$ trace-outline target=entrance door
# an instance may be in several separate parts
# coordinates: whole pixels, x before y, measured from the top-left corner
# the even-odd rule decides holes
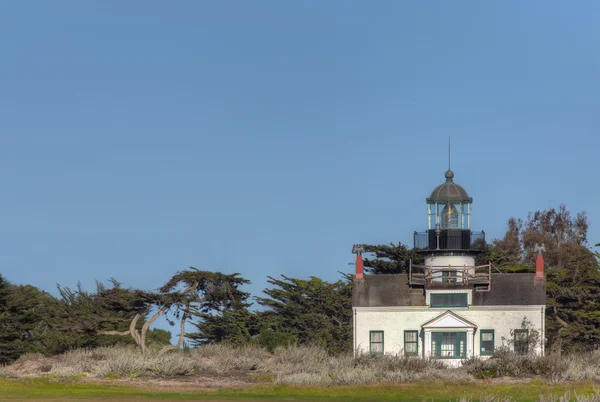
[[[466,355],[466,332],[431,332],[431,352],[433,357],[444,359],[464,359]]]

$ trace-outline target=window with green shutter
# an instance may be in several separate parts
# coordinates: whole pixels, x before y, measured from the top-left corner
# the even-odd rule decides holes
[[[418,331],[412,330],[404,331],[404,352],[405,356],[418,356]]]
[[[384,352],[384,332],[382,331],[370,331],[370,352],[373,353],[379,353],[383,354]]]
[[[494,330],[480,330],[480,355],[492,355],[494,352]]]

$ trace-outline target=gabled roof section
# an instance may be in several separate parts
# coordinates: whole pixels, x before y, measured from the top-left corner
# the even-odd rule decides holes
[[[424,328],[477,328],[477,325],[470,321],[462,317],[450,310],[447,311],[421,325]]]

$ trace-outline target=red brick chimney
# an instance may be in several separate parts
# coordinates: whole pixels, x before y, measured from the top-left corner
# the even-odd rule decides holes
[[[537,254],[536,265],[536,274],[535,279],[544,278],[544,261],[542,253],[541,252]]]
[[[352,249],[352,253],[356,254],[356,261],[355,265],[356,271],[355,279],[358,280],[363,280],[364,278],[364,265],[362,257],[362,253],[364,252],[364,248],[363,245],[359,244],[355,244]]]
[[[355,279],[358,280],[363,280],[364,278],[364,266],[362,256],[361,254],[357,254],[356,259],[356,265],[355,263],[356,269],[356,274]]]

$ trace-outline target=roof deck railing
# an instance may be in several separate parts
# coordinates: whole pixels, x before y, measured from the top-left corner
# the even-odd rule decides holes
[[[492,267],[491,263],[483,265],[471,266],[464,265],[460,266],[446,265],[448,266],[433,266],[419,265],[413,264],[410,260],[409,271],[409,286],[428,286],[437,283],[454,284],[461,285],[486,286],[488,291],[491,284],[491,273]]]

